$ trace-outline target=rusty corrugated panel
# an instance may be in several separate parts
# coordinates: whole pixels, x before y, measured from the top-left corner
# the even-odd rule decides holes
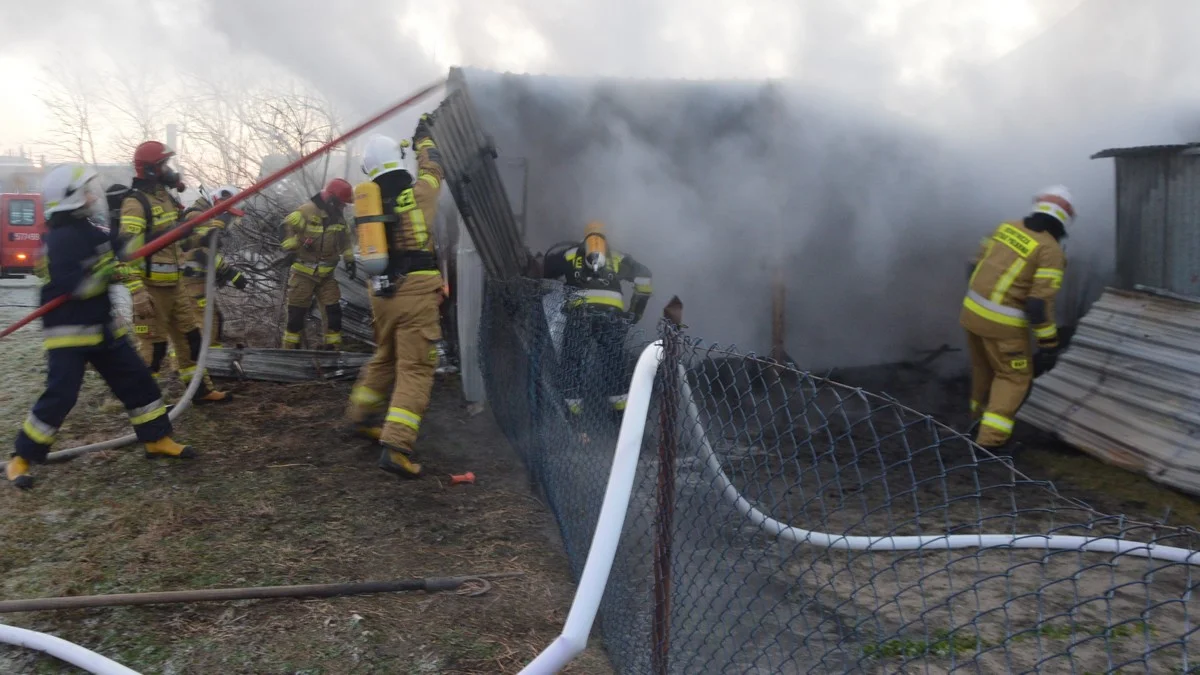
[[[1147,294],[1109,288],[1082,319],[1068,349],[1061,355],[1055,368],[1035,381],[1030,395],[1017,417],[1106,462],[1143,474],[1154,480],[1194,494],[1200,494],[1200,304]]]

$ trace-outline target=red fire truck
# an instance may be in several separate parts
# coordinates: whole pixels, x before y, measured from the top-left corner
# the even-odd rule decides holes
[[[42,238],[46,230],[44,221],[41,194],[17,194],[0,194],[0,275],[7,276],[19,273],[27,274],[32,273],[41,253]]]

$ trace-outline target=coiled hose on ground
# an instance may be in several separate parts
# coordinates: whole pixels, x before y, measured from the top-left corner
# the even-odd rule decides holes
[[[38,650],[64,661],[95,675],[140,675],[132,670],[83,647],[50,635],[8,625],[0,624],[0,643]],[[180,400],[169,413],[169,417],[173,422],[188,408],[202,380],[211,339],[211,331],[215,301],[206,303],[201,331],[202,339],[196,365],[196,373]],[[47,459],[56,461],[69,459],[92,452],[126,446],[137,441],[136,434],[128,434],[117,438],[50,453]],[[214,228],[209,237],[209,252],[205,281],[205,297],[214,298],[217,251],[219,240],[219,230]],[[7,465],[7,460],[0,467]]]

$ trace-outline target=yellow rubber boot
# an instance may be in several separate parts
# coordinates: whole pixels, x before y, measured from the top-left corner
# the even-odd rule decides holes
[[[151,442],[145,444],[145,456],[150,459],[161,458],[167,458],[188,459],[195,458],[197,454],[192,447],[179,444],[173,440],[170,436],[166,436],[158,440]]]
[[[14,487],[22,489],[29,489],[33,487],[33,478],[29,474],[30,466],[27,460],[18,456],[14,456],[9,461],[6,468],[6,474],[7,478]]]
[[[198,393],[193,400],[194,404],[201,405],[215,403],[222,403],[232,401],[233,397],[231,393],[213,390],[210,390],[202,394]]]
[[[382,434],[382,426],[372,426],[368,424],[359,424],[355,426],[355,434],[364,438],[376,441],[380,441]]]
[[[381,454],[378,465],[383,470],[408,478],[420,478],[422,466],[410,460],[408,451],[385,447]]]

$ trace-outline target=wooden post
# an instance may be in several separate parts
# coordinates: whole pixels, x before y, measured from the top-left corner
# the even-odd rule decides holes
[[[659,467],[657,481],[657,509],[654,572],[654,600],[652,672],[658,675],[667,675],[669,663],[670,637],[672,550],[678,422],[678,398],[680,390],[678,370],[682,355],[680,330],[682,326],[682,303],[675,295],[663,310],[664,320],[662,332],[664,351],[661,374],[662,389],[659,426]]]

